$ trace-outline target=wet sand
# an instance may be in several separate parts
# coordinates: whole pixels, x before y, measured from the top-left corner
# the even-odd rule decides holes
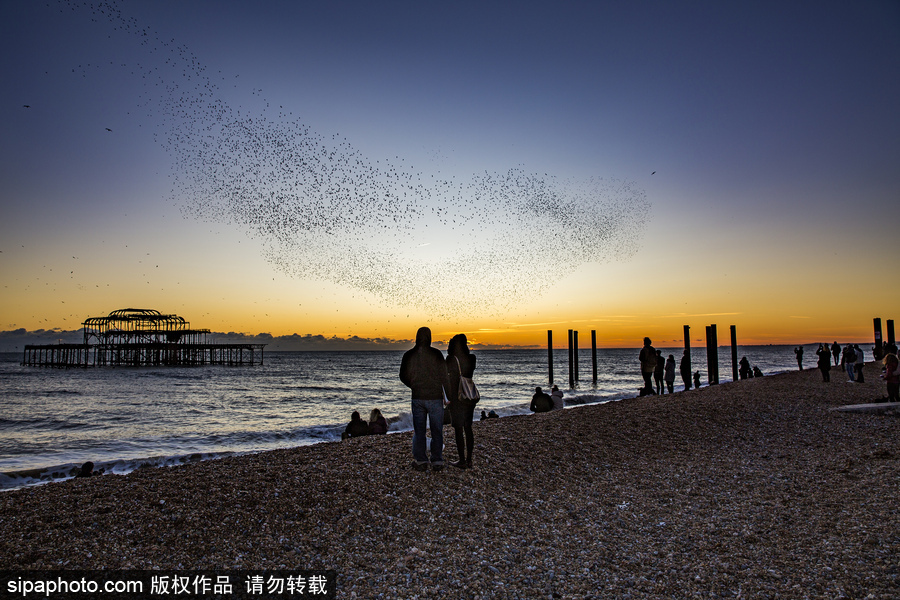
[[[848,383],[839,367],[825,384],[818,370],[795,372],[685,392],[476,423],[475,469],[420,473],[411,469],[411,433],[362,438],[168,468],[74,480],[0,494],[0,564],[9,569],[332,569],[337,572],[339,598],[675,598],[679,597],[804,598],[900,598],[900,420],[897,416],[834,412],[832,406],[871,402],[886,396],[879,365],[866,364],[866,384]],[[445,429],[446,458],[456,457],[452,428]]]

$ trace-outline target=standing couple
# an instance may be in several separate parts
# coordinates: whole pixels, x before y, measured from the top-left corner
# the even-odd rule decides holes
[[[459,461],[451,464],[459,469],[472,468],[472,456],[474,445],[472,426],[475,403],[459,397],[460,377],[472,378],[476,365],[476,356],[469,351],[465,334],[458,334],[450,340],[446,360],[439,350],[431,346],[431,330],[425,326],[417,331],[415,347],[403,355],[400,371],[400,380],[411,389],[414,433],[413,440],[413,467],[420,471],[426,471],[430,461],[433,471],[443,470],[443,430],[445,400],[450,399],[447,408],[451,414],[456,439]],[[426,420],[431,431],[430,460],[426,448]]]

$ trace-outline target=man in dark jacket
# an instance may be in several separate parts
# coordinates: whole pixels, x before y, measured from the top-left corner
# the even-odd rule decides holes
[[[421,471],[427,470],[429,461],[426,451],[426,419],[431,431],[430,462],[434,471],[442,471],[444,462],[442,456],[443,442],[444,390],[449,389],[448,373],[442,352],[431,346],[431,330],[427,327],[421,327],[417,333],[415,347],[404,354],[401,362],[400,379],[406,386],[411,387],[413,424],[414,428],[413,445],[414,468]]]

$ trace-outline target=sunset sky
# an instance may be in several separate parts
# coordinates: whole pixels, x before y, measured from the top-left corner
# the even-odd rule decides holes
[[[123,308],[152,308],[217,332],[390,340],[409,340],[423,324],[441,341],[460,331],[484,345],[543,345],[549,328],[563,347],[567,328],[580,330],[583,345],[594,328],[601,347],[639,347],[645,334],[661,345],[680,345],[684,324],[698,340],[716,322],[722,344],[734,324],[742,344],[872,340],[872,318],[899,319],[897,250],[900,215],[900,3],[893,0],[854,2],[395,2],[183,1],[63,2],[0,2],[0,283],[0,331],[76,330],[85,319]],[[349,170],[337,195],[308,187],[340,169]]]

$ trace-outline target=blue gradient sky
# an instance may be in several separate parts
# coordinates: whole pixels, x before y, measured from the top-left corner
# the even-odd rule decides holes
[[[680,340],[682,325],[736,324],[745,340],[766,343],[870,338],[872,317],[893,318],[899,286],[895,273],[900,189],[900,6],[897,2],[452,2],[121,2],[124,17],[193,53],[225,102],[248,118],[284,112],[326,138],[337,134],[370,160],[401,160],[424,173],[460,178],[517,168],[563,180],[597,177],[625,182],[644,192],[652,208],[636,252],[621,259],[546,272],[545,289],[523,294],[501,312],[436,316],[428,310],[333,281],[285,274],[265,259],[265,240],[238,224],[200,221],[182,213],[183,200],[173,190],[173,155],[161,143],[166,126],[146,101],[160,95],[140,74],[166,65],[163,51],[149,57],[139,39],[64,3],[0,2],[0,56],[3,78],[0,126],[0,329],[77,328],[84,319],[124,307],[157,308],[216,331],[408,338],[420,324],[430,323],[439,337],[464,330],[489,343],[540,344],[549,328],[595,329],[606,345],[638,346],[647,332],[661,340]],[[429,242],[425,233],[409,236],[412,248]]]

